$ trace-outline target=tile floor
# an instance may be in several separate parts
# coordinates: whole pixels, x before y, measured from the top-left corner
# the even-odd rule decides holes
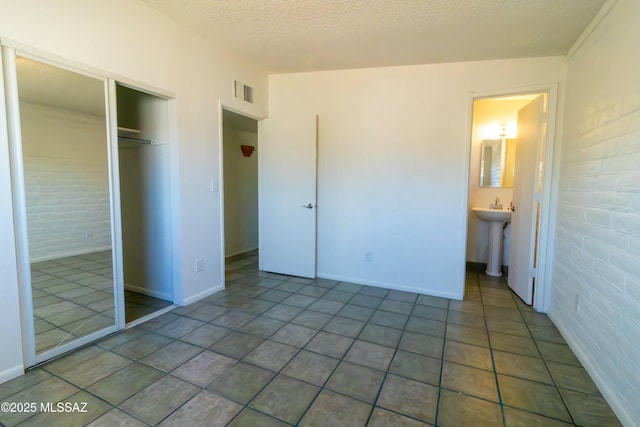
[[[31,264],[32,286],[36,340],[36,351],[39,353],[112,325],[114,321],[114,306],[111,250],[35,263]],[[170,302],[133,292],[125,291],[125,315],[127,323],[172,304]]]
[[[19,402],[86,402],[88,412],[79,414],[0,413],[3,425],[178,426],[429,426],[613,426],[620,425],[589,377],[548,318],[519,303],[502,281],[468,271],[465,301],[457,301],[327,280],[311,280],[258,272],[253,257],[230,264],[228,288],[191,305],[177,309],[28,372],[25,376],[0,386],[0,400]]]

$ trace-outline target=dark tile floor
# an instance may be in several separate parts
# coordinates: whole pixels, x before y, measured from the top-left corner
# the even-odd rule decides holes
[[[114,304],[111,250],[98,252],[33,263],[31,267],[35,330],[36,336],[36,352],[40,353],[102,329],[114,324]],[[130,322],[171,305],[171,302],[125,290],[125,321]]]
[[[0,413],[0,421],[7,426],[129,425],[196,426],[444,426],[616,426],[618,421],[587,374],[546,315],[536,313],[513,296],[502,280],[469,271],[464,302],[327,280],[311,280],[258,272],[253,257],[229,265],[227,289],[186,307],[182,307],[28,372],[25,376],[0,386],[0,400],[13,402],[86,402],[88,412],[79,414]]]

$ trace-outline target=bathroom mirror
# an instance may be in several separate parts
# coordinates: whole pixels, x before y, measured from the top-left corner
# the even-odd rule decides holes
[[[102,80],[23,57],[17,57],[16,62],[21,134],[22,159],[24,174],[26,211],[36,354],[52,351],[84,337],[115,325],[111,222],[107,125],[105,106],[105,84]]]
[[[516,148],[516,139],[500,138],[502,139],[492,139],[482,140],[481,146],[480,186],[496,188],[504,187],[508,188],[514,186],[515,154]]]

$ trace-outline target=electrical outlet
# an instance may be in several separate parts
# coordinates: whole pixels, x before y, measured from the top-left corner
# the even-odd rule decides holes
[[[198,272],[202,272],[204,268],[204,260],[201,258],[199,258],[195,260],[195,271]]]
[[[580,295],[578,294],[575,295],[574,304],[574,312],[578,313],[580,306]]]
[[[85,239],[92,237],[93,233],[92,234],[92,229],[88,228],[86,228],[84,232],[84,235]]]
[[[365,262],[372,262],[372,252],[366,252],[365,255],[364,260],[365,258]]]
[[[215,192],[213,193],[219,192],[219,183],[216,179],[212,179],[211,182],[211,192]]]

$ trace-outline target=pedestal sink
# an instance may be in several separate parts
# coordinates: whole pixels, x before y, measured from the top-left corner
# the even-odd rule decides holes
[[[486,274],[491,276],[498,277],[502,276],[501,267],[502,244],[503,238],[503,227],[505,223],[510,222],[512,212],[509,210],[499,210],[475,207],[471,210],[479,219],[489,223],[489,258],[487,264]]]

